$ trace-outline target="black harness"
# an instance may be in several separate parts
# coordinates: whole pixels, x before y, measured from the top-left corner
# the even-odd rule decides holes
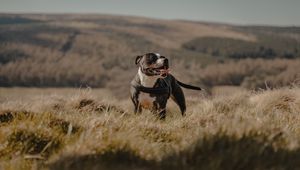
[[[141,85],[134,85],[132,84],[133,87],[138,91],[145,92],[143,93],[156,94],[169,94],[170,91],[168,87],[164,87],[160,88],[162,87],[153,88],[145,87]]]
[[[152,88],[143,86],[139,84],[135,84],[131,83],[131,86],[135,88],[138,91],[145,92],[143,93],[156,94],[170,94],[170,90],[171,91],[169,86],[163,87],[154,87]],[[163,82],[167,84],[167,82],[163,79],[161,80],[165,81]]]

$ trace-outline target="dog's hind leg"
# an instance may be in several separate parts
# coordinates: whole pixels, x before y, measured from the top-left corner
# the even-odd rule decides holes
[[[185,98],[184,94],[180,86],[176,83],[173,84],[176,84],[172,86],[172,93],[171,97],[178,106],[179,106],[182,116],[185,116],[186,107]]]

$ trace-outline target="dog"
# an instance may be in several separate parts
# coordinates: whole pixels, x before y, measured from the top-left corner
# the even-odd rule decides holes
[[[131,83],[130,93],[131,95],[131,99],[134,105],[134,113],[141,113],[143,108],[151,110],[153,113],[158,114],[160,119],[165,119],[166,115],[166,105],[169,98],[171,97],[178,106],[179,106],[182,116],[185,116],[186,107],[185,98],[184,94],[181,88],[182,87],[195,90],[201,90],[201,88],[185,84],[177,80],[174,76],[169,73],[169,62],[167,58],[157,53],[148,53],[136,57],[135,64],[138,65],[138,72],[135,76]]]

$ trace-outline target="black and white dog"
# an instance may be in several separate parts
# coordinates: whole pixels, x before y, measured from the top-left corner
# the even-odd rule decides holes
[[[197,90],[201,90],[201,88],[185,84],[175,79],[176,78],[169,73],[169,63],[167,58],[156,53],[148,53],[141,56],[136,56],[135,64],[139,66],[138,72],[133,80],[132,79],[130,93],[131,91],[131,98],[133,102],[134,106],[134,112],[137,113],[142,111],[142,108],[149,109],[155,113],[158,114],[161,119],[165,119],[166,115],[166,108],[167,100],[171,97],[179,107],[183,116],[185,115],[186,107],[185,99],[184,94],[180,86],[190,89]]]

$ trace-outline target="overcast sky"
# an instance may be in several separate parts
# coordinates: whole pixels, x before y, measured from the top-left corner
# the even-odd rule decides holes
[[[239,24],[279,25],[300,26],[300,0],[0,0],[0,13],[20,13],[24,12],[29,13],[90,13],[111,14],[126,15],[143,16],[155,18],[172,19],[184,19],[200,21],[208,21],[228,23]]]

